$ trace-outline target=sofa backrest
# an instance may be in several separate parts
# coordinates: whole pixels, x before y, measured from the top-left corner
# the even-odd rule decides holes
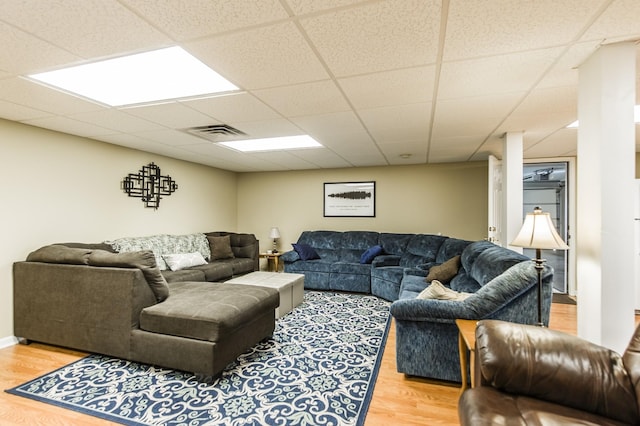
[[[321,259],[328,261],[338,261],[343,241],[343,232],[335,231],[317,230],[319,231],[303,231],[298,240],[298,243],[303,244],[307,244],[315,249]]]
[[[472,241],[467,240],[463,240],[455,238],[446,238],[443,242],[438,251],[435,261],[437,264],[441,264],[457,255],[461,255],[463,251]]]
[[[369,231],[347,231],[342,233],[342,242],[343,246],[340,252],[340,260],[345,262],[358,263],[363,253],[368,249],[378,244],[379,235],[377,232]]]
[[[229,235],[230,239],[230,245],[235,257],[238,258],[249,258],[254,259],[254,270],[259,270],[259,242],[254,234],[244,233],[238,233],[223,231],[217,231],[213,232],[209,232],[205,233],[205,236],[212,236],[216,237]]]
[[[477,257],[469,273],[482,287],[490,281],[511,267],[523,261],[531,261],[528,257],[503,247],[495,246],[486,249]]]
[[[379,244],[382,246],[384,254],[395,255],[401,256],[404,253],[408,244],[410,240],[415,234],[382,233],[379,233]]]
[[[162,256],[172,254],[199,252],[205,259],[209,259],[211,255],[209,243],[205,235],[201,233],[196,234],[176,235],[161,234],[157,235],[138,237],[127,237],[105,242],[113,247],[118,252],[127,252],[145,250],[152,250],[155,256],[158,267],[162,270],[169,269]]]
[[[409,240],[404,252],[401,256],[399,265],[403,267],[414,267],[425,264],[436,262],[436,257],[442,244],[448,238],[443,236],[426,234],[414,234]]]

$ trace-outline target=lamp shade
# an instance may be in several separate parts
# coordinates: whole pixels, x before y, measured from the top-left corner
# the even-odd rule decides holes
[[[521,229],[511,245],[526,248],[567,250],[569,247],[562,239],[557,232],[554,226],[549,213],[543,212],[539,207],[535,207],[533,213],[527,213]]]
[[[274,239],[279,239],[280,237],[280,232],[278,228],[279,227],[272,227],[270,231],[269,238]]]

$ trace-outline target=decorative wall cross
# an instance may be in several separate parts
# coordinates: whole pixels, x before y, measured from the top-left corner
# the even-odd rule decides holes
[[[131,197],[141,198],[147,207],[158,209],[162,196],[169,196],[178,189],[177,183],[168,175],[162,177],[160,168],[152,162],[146,166],[143,166],[141,170],[137,173],[130,173],[122,180],[122,189]]]

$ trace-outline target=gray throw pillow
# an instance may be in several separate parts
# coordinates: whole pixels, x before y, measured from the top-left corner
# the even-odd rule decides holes
[[[211,254],[211,260],[221,259],[234,258],[234,254],[231,248],[230,242],[230,238],[227,234],[227,236],[206,236],[209,242]]]

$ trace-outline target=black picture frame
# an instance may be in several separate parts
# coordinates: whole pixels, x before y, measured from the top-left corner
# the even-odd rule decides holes
[[[324,217],[375,217],[376,213],[376,181],[359,181],[357,182],[330,182],[324,183],[324,196],[323,201]]]

